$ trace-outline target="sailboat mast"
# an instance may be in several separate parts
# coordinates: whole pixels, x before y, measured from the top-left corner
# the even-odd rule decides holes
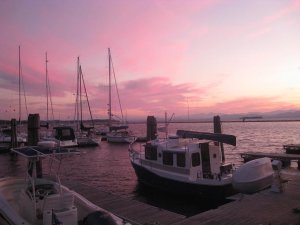
[[[49,100],[49,96],[48,89],[49,91],[48,82],[48,69],[47,65],[48,61],[47,56],[47,51],[45,55],[46,57],[45,61],[46,67],[46,89],[47,105],[47,126],[49,121],[49,116],[48,111],[49,109],[48,110],[49,106],[49,103],[48,98]]]
[[[20,47],[19,45],[19,47],[19,123],[21,123],[21,58],[20,53],[21,55],[20,50],[21,52]]]
[[[110,48],[108,48],[108,52],[109,66],[109,101],[108,105],[109,107],[108,111],[109,117],[109,126],[111,126],[112,115],[111,110],[111,59]]]

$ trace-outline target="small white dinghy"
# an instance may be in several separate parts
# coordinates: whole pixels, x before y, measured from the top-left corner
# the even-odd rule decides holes
[[[233,183],[232,181],[233,188],[239,192],[247,194],[251,194],[259,191],[271,186],[273,178],[274,170],[273,172],[272,166],[271,159],[266,157],[262,158],[261,158],[250,161],[240,166],[233,174]]]

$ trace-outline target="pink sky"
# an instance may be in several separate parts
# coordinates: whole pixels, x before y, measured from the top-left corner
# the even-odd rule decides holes
[[[22,71],[28,109],[29,113],[40,113],[41,119],[45,119],[46,112],[45,81],[45,54],[47,50],[49,60],[48,68],[55,119],[74,119],[76,76],[76,60],[79,55],[94,118],[107,118],[108,89],[108,67],[107,48],[110,46],[124,113],[129,120],[137,119],[146,119],[147,115],[162,116],[165,111],[176,116],[186,116],[188,106],[190,114],[212,114],[259,112],[287,109],[300,109],[300,0],[231,1],[225,0],[189,0],[111,0],[107,1],[89,0],[85,1],[77,0],[52,0],[30,1],[0,1],[0,10],[1,39],[0,46],[0,119],[18,118],[18,46],[21,46]],[[114,113],[119,114],[116,98],[114,96]],[[24,103],[22,98],[22,118],[26,119]]]

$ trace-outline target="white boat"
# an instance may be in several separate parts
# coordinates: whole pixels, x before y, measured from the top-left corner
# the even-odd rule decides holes
[[[195,195],[207,198],[214,198],[218,199],[223,198],[232,194],[232,175],[233,165],[229,163],[227,164],[223,163],[220,146],[215,143],[226,143],[232,145],[236,145],[236,137],[232,135],[196,132],[179,130],[176,136],[170,136],[165,139],[158,139],[147,142],[142,151],[136,150],[134,144],[130,144],[129,153],[131,163],[140,182],[149,186],[161,189],[167,192],[171,192],[189,195]]]
[[[131,143],[135,141],[137,136],[131,135],[129,131],[127,131],[128,126],[127,125],[125,126],[118,126],[110,127],[110,129],[111,131],[106,134],[106,139],[108,142],[119,143]]]
[[[135,136],[130,133],[132,132],[127,131],[128,126],[124,123],[123,111],[122,110],[120,99],[117,87],[117,84],[116,86],[119,103],[121,114],[121,116],[122,124],[115,125],[111,124],[113,123],[113,118],[112,120],[113,115],[112,110],[112,93],[111,76],[111,72],[112,70],[115,80],[115,84],[116,82],[116,78],[114,72],[111,55],[110,50],[109,48],[108,50],[109,70],[109,102],[108,107],[109,105],[108,114],[109,117],[108,122],[109,132],[106,133],[106,138],[108,142],[117,143],[130,143],[136,140]]]
[[[250,161],[242,165],[237,169],[236,170],[233,175],[233,185],[234,189],[242,193],[250,194],[253,193],[257,192],[271,186],[273,180],[273,176],[274,172],[272,168],[271,158],[263,157],[265,158],[261,158]]]
[[[73,147],[77,147],[78,145],[74,130],[72,127],[68,126],[56,126],[58,127],[54,127],[52,133],[48,136],[41,137],[41,139],[38,143],[43,145],[43,144],[48,142],[55,142],[57,147],[66,147],[64,148]]]
[[[76,151],[60,148],[55,149],[38,147],[26,147],[13,149],[14,152],[27,158],[29,163],[28,173],[26,178],[7,177],[0,179],[0,224],[11,225],[76,225],[80,224],[89,225],[96,224],[119,225],[128,224],[126,221],[95,205],[79,194],[71,190],[60,183],[60,180],[54,181],[48,178],[43,178],[39,171],[39,160],[47,158],[50,160],[55,160],[56,156],[60,155],[76,153]]]

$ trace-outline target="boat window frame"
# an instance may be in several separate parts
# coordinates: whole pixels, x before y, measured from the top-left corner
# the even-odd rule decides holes
[[[191,154],[191,161],[192,167],[196,167],[201,165],[201,161],[200,154],[199,152],[195,152]],[[197,158],[194,157],[197,155]]]
[[[186,167],[186,154],[181,152],[177,152],[179,153],[176,153],[176,163],[177,167]],[[180,158],[181,156],[183,158]],[[179,155],[180,157],[178,157]]]
[[[174,165],[174,161],[173,156],[174,155],[173,152],[167,151],[163,151],[162,154],[163,152],[162,157],[162,161],[164,165],[172,166]]]

